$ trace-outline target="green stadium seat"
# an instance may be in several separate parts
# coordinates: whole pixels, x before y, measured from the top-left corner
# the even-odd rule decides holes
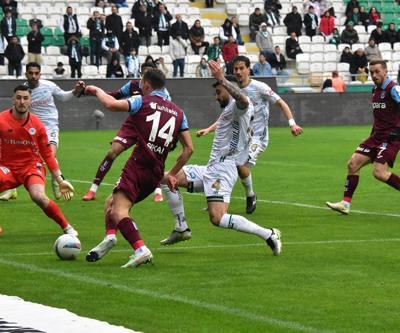
[[[64,38],[59,36],[56,36],[52,38],[52,40],[51,45],[54,46],[64,46]]]
[[[47,37],[45,36],[53,36],[53,30],[51,28],[47,27],[42,27],[41,30],[40,30],[43,35],[43,36]]]
[[[16,33],[17,36],[20,37],[26,36],[29,33],[30,29],[30,28],[26,26],[25,27],[23,26],[17,26]]]
[[[58,27],[57,26],[54,30],[54,36],[62,36],[64,35],[60,28]]]
[[[16,22],[17,27],[28,27],[28,21],[24,19],[20,18],[18,18],[17,17]]]
[[[82,37],[81,36],[80,41],[81,46],[89,46],[90,42],[89,43],[89,38],[87,37]]]
[[[42,46],[45,47],[52,45],[53,37],[51,36],[45,36],[44,39],[43,43],[42,41]]]

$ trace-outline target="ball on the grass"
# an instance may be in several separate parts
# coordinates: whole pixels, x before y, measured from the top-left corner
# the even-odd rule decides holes
[[[77,258],[81,250],[81,244],[78,238],[70,235],[69,234],[65,234],[58,237],[59,238],[55,241],[54,248],[54,249],[58,257],[62,260],[72,260]]]

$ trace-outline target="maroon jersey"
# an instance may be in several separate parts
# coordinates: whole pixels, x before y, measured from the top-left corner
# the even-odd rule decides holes
[[[140,80],[131,80],[119,89],[117,90],[107,92],[107,94],[115,98],[116,99],[122,99],[132,97],[130,96],[142,95],[142,90],[140,86]]]
[[[392,132],[396,127],[400,127],[400,107],[397,101],[392,97],[394,92],[396,95],[397,91],[396,83],[390,80],[384,89],[380,87],[375,87],[373,91],[372,102],[374,121],[371,137],[375,142],[375,144],[379,144],[387,141],[390,132]]]
[[[164,91],[155,91],[151,94],[146,96],[141,96],[133,97],[128,100],[130,107],[130,115],[122,127],[133,128],[137,134],[137,144],[132,154],[137,162],[143,165],[152,166],[157,163],[163,170],[165,161],[171,148],[177,140],[179,133],[188,129],[186,117],[182,110],[173,103],[167,99]]]

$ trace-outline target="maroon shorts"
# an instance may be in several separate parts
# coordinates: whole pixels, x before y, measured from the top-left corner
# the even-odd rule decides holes
[[[384,164],[388,164],[392,169],[394,164],[396,157],[400,149],[400,141],[396,141],[388,143],[385,142],[381,143],[377,143],[373,137],[369,137],[358,146],[355,152],[369,157],[373,162]]]
[[[122,126],[115,137],[114,136],[113,142],[117,142],[124,146],[125,150],[133,146],[137,141],[137,134],[135,129],[128,125],[124,124]]]
[[[162,179],[164,172],[162,168],[158,166],[144,165],[137,163],[136,159],[132,154],[124,168],[121,175],[114,188],[113,192],[120,191],[124,192],[132,203],[137,203],[143,200],[155,190]]]

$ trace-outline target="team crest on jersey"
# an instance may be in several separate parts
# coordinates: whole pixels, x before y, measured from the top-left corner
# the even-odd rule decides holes
[[[386,94],[386,93],[387,92],[383,91],[380,96],[381,99],[384,99]]]
[[[157,103],[153,102],[149,103],[149,104],[151,108],[152,109],[156,109],[157,107]]]
[[[30,135],[35,135],[36,133],[36,129],[35,128],[31,128],[28,130]]]
[[[221,183],[220,179],[217,179],[212,185],[211,187],[214,191],[215,194],[218,193],[221,187]]]
[[[257,144],[252,144],[250,148],[252,152],[255,152],[257,149]]]

